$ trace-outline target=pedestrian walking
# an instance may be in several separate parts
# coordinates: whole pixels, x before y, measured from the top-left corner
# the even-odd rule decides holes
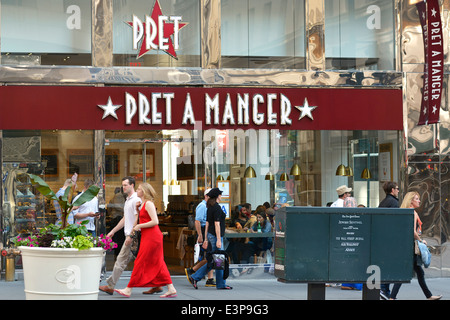
[[[122,218],[114,228],[108,233],[108,237],[112,238],[117,231],[124,229],[125,239],[124,243],[116,259],[111,276],[106,279],[107,285],[101,286],[100,285],[99,290],[111,295],[114,293],[114,288],[122,273],[125,269],[132,258],[131,246],[132,242],[131,233],[135,224],[137,215],[136,208],[136,203],[141,201],[140,200],[135,191],[135,179],[129,176],[122,179],[122,186],[123,192],[127,197],[124,206],[124,214]]]
[[[399,199],[398,201],[399,188],[397,183],[392,181],[388,181],[383,184],[383,189],[386,195],[386,197],[379,203],[379,208],[399,208]],[[380,286],[380,295],[383,300],[389,299],[391,294],[390,287],[390,283],[382,283]],[[393,286],[393,291],[398,292],[398,291],[402,283],[395,283]]]
[[[204,193],[204,199],[198,204],[196,208],[195,223],[195,227],[197,234],[197,242],[200,246],[199,261],[191,268],[185,268],[185,273],[189,281],[190,276],[198,270],[202,266],[207,263],[206,256],[206,251],[203,247],[203,237],[205,234],[205,229],[207,214],[207,210],[206,203],[209,198],[207,195],[211,189],[206,189]],[[210,287],[215,287],[216,285],[213,276],[213,269],[208,274],[208,279],[205,286]]]
[[[422,231],[422,223],[416,210],[420,205],[420,196],[418,192],[413,191],[406,194],[400,208],[414,208],[414,240],[417,240],[426,244],[425,240],[421,239]],[[442,295],[433,295],[426,284],[424,271],[420,264],[419,259],[422,258],[414,253],[413,267],[415,272],[417,276],[418,282],[424,294],[428,300],[438,300],[442,298]],[[401,286],[394,286],[390,296],[390,300],[395,300],[399,290]]]
[[[226,215],[221,208],[219,204],[222,192],[219,188],[213,188],[207,195],[209,198],[207,202],[207,219],[205,229],[205,237],[203,245],[203,248],[207,249],[209,252],[213,252],[217,250],[223,250],[223,236],[225,232],[225,221]],[[197,283],[212,269],[209,263],[204,265],[189,278],[190,283],[194,286],[195,289],[198,289]],[[227,290],[233,289],[229,286],[227,286],[224,277],[224,270],[215,270],[216,276],[216,289]]]
[[[140,209],[138,202],[137,210],[139,210],[139,222],[133,229],[136,232],[141,230],[141,240],[138,254],[135,261],[131,277],[127,287],[121,290],[115,289],[116,292],[126,297],[130,297],[133,287],[146,287],[159,288],[167,285],[168,291],[159,297],[164,298],[172,298],[177,296],[175,288],[172,282],[171,277],[164,259],[163,244],[163,235],[159,228],[159,221],[157,215],[156,208],[153,202],[156,194],[152,186],[148,183],[141,183],[137,190],[137,194],[143,203]]]

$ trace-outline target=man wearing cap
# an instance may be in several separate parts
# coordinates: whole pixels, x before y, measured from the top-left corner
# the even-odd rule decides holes
[[[352,194],[349,193],[353,190],[345,185],[341,185],[343,186],[339,186],[336,190],[338,195],[338,199],[330,206],[333,207],[344,207],[344,200]]]
[[[203,248],[207,249],[211,253],[217,250],[223,250],[223,236],[225,232],[225,221],[226,215],[219,204],[222,192],[219,188],[213,188],[206,194],[209,198],[207,202],[207,219],[205,229],[206,236],[204,237]],[[204,265],[188,279],[195,289],[199,289],[197,283],[212,269],[212,265],[209,263]],[[216,281],[216,289],[229,290],[233,287],[227,286],[224,277],[224,270],[219,270],[215,269]]]
[[[205,228],[207,217],[207,209],[206,204],[209,197],[207,194],[212,190],[210,188],[205,190],[204,195],[204,200],[196,206],[195,224],[195,228],[198,236],[197,241],[200,245],[199,263],[192,268],[185,268],[185,273],[189,281],[190,276],[195,273],[198,269],[206,263],[205,254],[206,250],[204,249],[202,245],[204,241],[203,237],[205,234]],[[215,287],[216,285],[213,278],[213,269],[208,274],[208,279],[206,282],[206,287]]]

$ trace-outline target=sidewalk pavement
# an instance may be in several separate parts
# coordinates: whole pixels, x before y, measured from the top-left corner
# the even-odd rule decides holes
[[[163,299],[159,298],[159,294],[151,295],[145,295],[141,293],[147,288],[134,288],[131,297],[127,298],[117,294],[109,295],[103,292],[99,292],[98,300],[126,301],[129,300],[159,301],[172,300],[188,302],[208,301],[239,301],[243,302],[248,301],[253,304],[274,301],[288,301],[307,300],[307,284],[295,283],[284,283],[280,282],[274,277],[270,277],[262,279],[253,279],[245,280],[229,278],[226,283],[234,288],[231,290],[219,290],[209,287],[205,287],[205,281],[201,281],[197,290],[193,288],[185,276],[178,275],[171,278],[177,291],[177,297],[172,299]],[[25,300],[23,275],[15,278],[22,279],[11,282],[6,282],[3,278],[0,282],[0,300]],[[354,290],[343,290],[339,287],[326,287],[325,300],[362,300],[362,291]],[[426,281],[429,288],[433,295],[443,295],[442,300],[450,300],[450,278],[427,278]],[[418,284],[417,279],[413,278],[411,282],[403,284],[398,295],[398,300],[426,300]],[[126,270],[123,274],[116,287],[118,289],[125,288],[129,280],[131,272]],[[104,285],[106,281],[103,281],[99,284]]]

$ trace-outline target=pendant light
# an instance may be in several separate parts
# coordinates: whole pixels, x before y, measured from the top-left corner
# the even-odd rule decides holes
[[[336,172],[336,176],[345,176],[346,174],[346,169],[344,165],[342,164],[340,164],[337,168]]]
[[[245,171],[244,174],[244,178],[256,178],[256,173],[254,169],[252,168],[254,167],[248,166]]]
[[[289,178],[286,172],[284,172],[281,174],[280,181],[288,181],[289,179]]]
[[[372,178],[370,170],[367,168],[365,168],[362,173],[361,176],[362,179],[367,179],[367,180]]]
[[[344,169],[346,170],[346,174],[344,175],[351,177],[353,176],[353,171],[352,167],[348,166]]]
[[[274,176],[273,175],[270,171],[266,174],[265,179],[266,180],[274,180]]]
[[[291,167],[290,174],[291,175],[295,176],[299,176],[301,175],[301,171],[299,166],[296,164],[295,164]]]
[[[337,167],[336,172],[336,176],[344,176],[346,175],[346,171],[345,167],[342,163]],[[341,162],[342,160],[342,151],[343,147],[342,140],[343,132],[341,132]]]
[[[220,176],[217,176],[216,181],[224,181],[225,180],[223,176],[222,175],[218,175]]]

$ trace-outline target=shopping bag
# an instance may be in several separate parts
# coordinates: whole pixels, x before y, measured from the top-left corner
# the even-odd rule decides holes
[[[200,245],[199,243],[195,243],[194,248],[194,264],[198,262],[200,251]]]

